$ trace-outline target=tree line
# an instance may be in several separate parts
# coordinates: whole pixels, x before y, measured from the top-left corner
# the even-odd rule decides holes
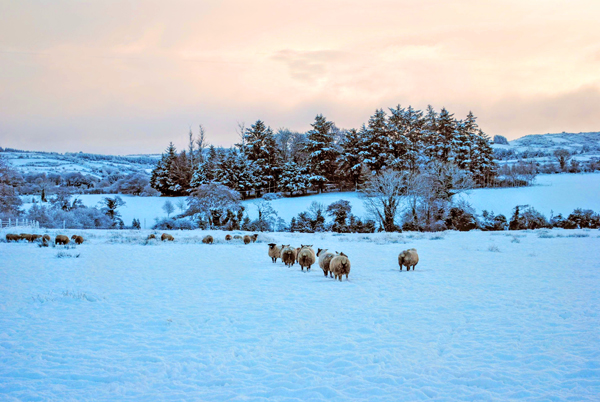
[[[496,177],[497,171],[490,139],[477,125],[475,116],[471,112],[463,119],[458,119],[444,107],[438,113],[431,105],[424,111],[398,106],[393,108],[377,110],[360,129],[341,129],[322,115],[317,115],[308,132],[299,133],[284,129],[274,130],[259,119],[249,127],[239,126],[240,142],[229,148],[218,148],[207,144],[203,127],[196,139],[190,129],[188,149],[178,152],[171,142],[152,172],[150,185],[164,196],[189,195],[203,184],[220,183],[240,193],[242,198],[274,192],[285,192],[291,195],[336,188],[343,189],[357,188],[370,178],[385,170],[416,172],[431,162],[453,165],[470,177],[474,185],[482,187],[492,185]]]

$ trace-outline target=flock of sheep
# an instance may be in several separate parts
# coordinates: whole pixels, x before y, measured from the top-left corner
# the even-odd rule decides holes
[[[348,256],[342,252],[332,252],[327,249],[319,249],[316,254],[311,245],[302,245],[296,249],[288,244],[279,246],[275,243],[269,243],[268,254],[274,264],[279,257],[288,268],[299,262],[302,272],[306,266],[308,272],[318,259],[319,266],[323,270],[325,277],[329,276],[341,282],[344,274],[348,280],[351,266]],[[49,235],[29,234],[6,234],[6,242],[17,242],[25,240],[29,242],[41,241],[43,246],[47,246],[52,240]],[[401,270],[405,266],[408,271],[415,268],[419,261],[419,257],[416,249],[412,248],[399,253],[398,261]],[[72,240],[78,245],[84,243],[84,237],[75,234],[70,238],[64,235],[56,235],[55,240],[55,245],[67,245]],[[258,234],[248,235],[234,235],[226,234],[225,241],[241,240],[246,244],[257,241]],[[161,236],[161,241],[174,241],[174,237],[164,232]],[[206,244],[212,244],[214,240],[213,236],[207,235],[201,241]],[[146,240],[158,239],[155,234],[150,234]]]
[[[40,241],[43,246],[48,246],[52,241],[51,237],[47,234],[42,235],[36,234],[30,234],[23,233],[19,234],[6,234],[6,242],[19,242],[25,240],[32,243]],[[54,241],[56,245],[68,245],[72,239],[78,245],[84,243],[84,237],[77,235],[73,235],[69,240],[69,237],[64,235],[57,235]]]
[[[256,242],[258,238],[258,234],[248,235],[243,236],[237,235],[232,236],[228,233],[225,237],[225,241],[239,240],[243,240],[244,244],[248,244],[252,242]],[[171,235],[164,232],[161,236],[161,241],[174,241],[174,237]],[[202,239],[202,243],[207,244],[213,244],[214,240],[213,236],[207,235]],[[148,240],[157,239],[156,234],[150,234],[147,239]]]
[[[325,277],[329,276],[337,280],[341,281],[344,274],[347,280],[352,266],[347,255],[342,252],[332,252],[327,249],[318,249],[316,255],[311,245],[301,245],[301,247],[295,248],[288,245],[283,245],[279,246],[275,243],[269,243],[268,254],[274,264],[279,257],[287,267],[292,267],[296,262],[300,264],[301,270],[304,271],[305,266],[309,272],[311,267],[316,261],[318,256],[318,262],[320,267],[323,271]],[[412,266],[413,271],[419,260],[418,254],[416,249],[412,248],[401,252],[398,257],[398,262],[401,270],[405,265],[408,272]]]

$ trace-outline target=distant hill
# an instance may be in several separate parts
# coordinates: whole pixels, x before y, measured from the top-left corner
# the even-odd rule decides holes
[[[563,132],[558,134],[537,134],[527,135],[511,141],[509,141],[509,145],[493,144],[493,147],[497,149],[511,149],[518,152],[530,150],[544,151],[551,153],[557,149],[567,149],[573,153],[596,154],[600,154],[600,132],[570,133]]]
[[[6,158],[11,165],[23,173],[39,173],[43,172],[64,173],[79,172],[83,174],[88,174],[99,178],[103,178],[115,170],[125,174],[141,172],[150,173],[155,166],[161,155],[131,155],[125,156],[105,155],[82,153],[62,153],[17,150],[0,148],[0,156]]]

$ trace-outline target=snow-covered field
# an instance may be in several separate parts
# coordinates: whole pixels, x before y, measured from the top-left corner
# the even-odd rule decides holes
[[[493,211],[497,214],[501,213],[509,217],[515,206],[529,204],[549,218],[551,213],[567,215],[577,208],[591,209],[600,213],[600,173],[585,173],[583,174],[570,174],[538,175],[534,186],[528,187],[513,188],[481,189],[471,190],[458,196],[469,202],[479,213],[483,210]]]
[[[457,196],[468,201],[480,214],[483,209],[509,216],[516,205],[530,204],[549,218],[551,213],[567,215],[577,208],[585,208],[600,212],[600,173],[582,174],[539,175],[536,180],[536,185],[531,187],[470,190]],[[357,192],[335,192],[303,197],[283,198],[271,201],[272,206],[287,223],[301,212],[307,211],[312,202],[318,202],[326,206],[341,199],[351,201],[352,213],[363,218],[367,216],[363,201]],[[119,210],[125,223],[129,226],[134,218],[140,219],[143,224],[146,219],[146,227],[151,228],[156,218],[163,218],[168,215],[161,209],[167,199],[174,204],[183,197],[139,197],[119,195],[127,204]],[[86,206],[96,206],[99,201],[106,197],[116,195],[77,195]],[[242,202],[251,219],[255,219],[258,215],[255,203],[262,201],[253,199]],[[175,213],[181,212],[176,208]],[[27,203],[26,208],[31,206]]]
[[[0,400],[253,400],[301,401],[312,400],[351,400],[386,401],[409,400],[597,400],[600,393],[600,230],[492,232],[413,234],[267,234],[254,244],[224,243],[224,232],[214,232],[217,244],[201,245],[202,231],[173,232],[176,242],[143,244],[149,231],[80,231],[88,241],[75,248],[41,248],[32,244],[0,244]],[[349,281],[337,282],[324,276],[316,265],[310,273],[270,262],[266,242],[301,244],[347,252],[353,264]],[[414,272],[398,272],[397,257],[400,250],[416,246],[422,259]]]

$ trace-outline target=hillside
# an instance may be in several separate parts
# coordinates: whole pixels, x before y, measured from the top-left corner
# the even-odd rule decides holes
[[[66,154],[32,151],[2,150],[0,156],[5,157],[12,166],[16,168],[22,173],[40,173],[44,172],[63,173],[73,173],[77,172],[94,176],[100,179],[105,177],[110,171],[118,171],[125,174],[140,172],[150,173],[160,156],[158,155],[135,155],[125,156],[103,155],[83,153],[64,153]]]
[[[570,133],[563,133],[557,134],[537,134],[527,135],[511,141],[510,140],[508,145],[495,143],[492,145],[497,155],[503,151],[509,153],[520,154],[525,157],[547,156],[551,156],[556,149],[565,149],[576,155],[575,158],[579,160],[586,160],[600,157],[600,132]]]

